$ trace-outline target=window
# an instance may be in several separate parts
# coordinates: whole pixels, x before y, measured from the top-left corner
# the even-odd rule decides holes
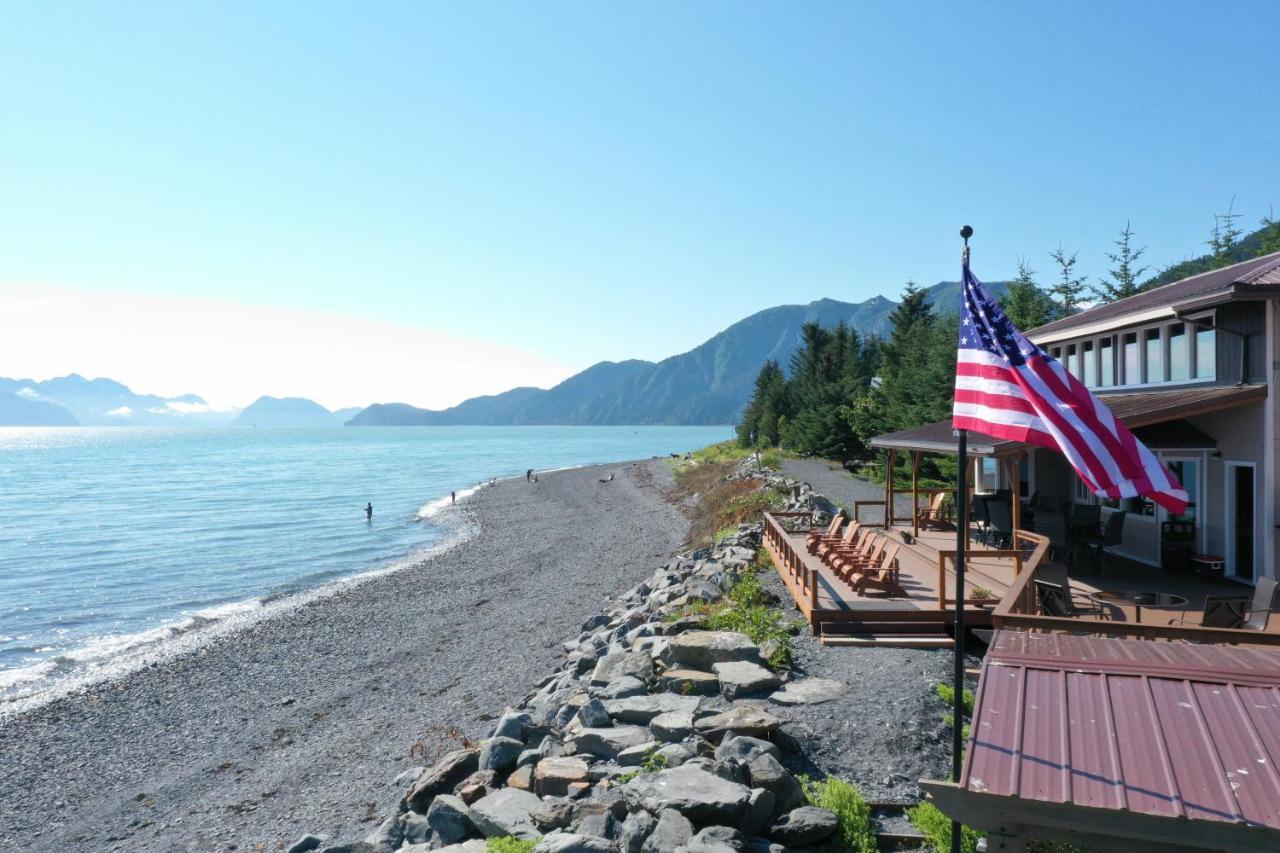
[[[1195,331],[1195,375],[1197,379],[1214,379],[1216,375],[1216,344],[1215,333],[1213,329],[1200,328]]]
[[[1124,334],[1123,343],[1123,384],[1138,384],[1142,381],[1140,353],[1137,334],[1133,333]]]
[[[1113,338],[1108,337],[1099,341],[1099,386],[1106,387],[1115,384],[1115,364]]]
[[[1180,516],[1169,514],[1170,519],[1191,521],[1194,525],[1197,520],[1197,510],[1199,486],[1199,460],[1193,459],[1166,459],[1165,462],[1170,470],[1188,493],[1189,501],[1186,511]]]
[[[1169,381],[1185,381],[1188,377],[1188,361],[1189,355],[1185,325],[1176,325],[1168,327],[1169,377]]]
[[[1060,362],[1061,361],[1062,353],[1061,347],[1054,347],[1051,351],[1051,355],[1053,359]]]
[[[1082,355],[1082,374],[1081,379],[1088,388],[1096,387],[1098,383],[1097,376],[1097,364],[1094,353],[1094,345],[1092,341],[1086,341],[1081,345]]]
[[[1151,329],[1146,331],[1144,336],[1146,357],[1146,367],[1144,379],[1145,383],[1158,383],[1164,381],[1164,366],[1163,351],[1161,343],[1160,329]]]
[[[1069,373],[1075,376],[1079,377],[1079,358],[1076,345],[1072,344],[1067,346],[1066,351],[1066,368]]]
[[[976,491],[987,493],[994,493],[998,488],[998,460],[990,457],[983,457],[978,459],[978,474],[976,486]]]

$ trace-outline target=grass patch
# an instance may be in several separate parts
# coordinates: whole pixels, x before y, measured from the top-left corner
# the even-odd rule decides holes
[[[657,747],[647,753],[640,767],[616,777],[616,781],[621,784],[625,784],[643,773],[656,773],[668,767],[668,760],[666,756],[659,753]]]
[[[760,574],[773,568],[767,552],[760,551],[754,563],[744,569],[732,584],[724,600],[713,605],[691,606],[685,610],[686,614],[698,613],[707,616],[706,627],[711,630],[733,631],[745,634],[758,646],[770,642],[775,648],[765,662],[774,669],[788,664],[792,657],[791,637],[802,623],[798,620],[787,621],[780,609],[772,605],[772,596],[764,590]]]
[[[488,839],[486,843],[486,853],[532,853],[536,845],[536,841],[520,839],[513,836],[502,836]]]
[[[930,802],[924,802],[907,810],[908,818],[913,825],[927,836],[935,853],[951,853],[951,819]],[[976,853],[977,845],[983,834],[977,830],[966,826],[962,826],[960,850],[964,853]]]
[[[877,840],[871,824],[869,807],[855,786],[832,776],[818,782],[801,776],[801,782],[807,801],[812,805],[830,810],[838,816],[840,828],[838,834],[826,843],[823,849],[831,853],[877,853]]]
[[[717,534],[741,523],[758,521],[765,510],[779,509],[785,505],[785,495],[775,489],[765,488],[763,482],[755,479],[726,481],[726,477],[733,472],[735,465],[731,462],[710,462],[702,464],[686,464],[675,471],[676,484],[685,494],[697,496],[697,500],[689,511],[690,529],[688,544],[693,547],[705,547],[715,543]]]
[[[953,707],[955,695],[953,686],[944,682],[939,682],[935,689],[937,694],[949,707]],[[967,688],[962,690],[962,700],[964,715],[971,716],[974,710],[975,700],[975,694]]]

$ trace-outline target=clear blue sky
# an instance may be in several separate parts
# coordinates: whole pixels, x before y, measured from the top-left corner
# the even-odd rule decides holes
[[[514,3],[183,4],[6,4],[0,7],[0,285],[47,285],[122,294],[202,297],[240,304],[335,312],[499,342],[575,370],[600,359],[659,358],[685,350],[755,309],[824,297],[858,300],[957,275],[959,224],[975,225],[974,269],[987,280],[1009,276],[1020,253],[1046,275],[1049,247],[1079,249],[1083,273],[1103,274],[1110,241],[1128,218],[1157,266],[1200,252],[1213,219],[1234,197],[1248,229],[1280,199],[1280,3]]]

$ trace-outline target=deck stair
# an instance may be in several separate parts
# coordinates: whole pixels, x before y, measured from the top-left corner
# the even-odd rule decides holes
[[[920,648],[950,648],[955,644],[944,622],[900,621],[882,621],[870,619],[859,622],[840,621],[836,622],[823,622],[819,625],[822,644],[830,646],[897,647]]]

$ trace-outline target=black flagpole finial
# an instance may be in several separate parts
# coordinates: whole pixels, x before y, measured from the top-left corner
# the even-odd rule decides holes
[[[974,232],[972,227],[968,225],[964,225],[960,230],[960,235],[967,244],[968,240],[973,234]]]

